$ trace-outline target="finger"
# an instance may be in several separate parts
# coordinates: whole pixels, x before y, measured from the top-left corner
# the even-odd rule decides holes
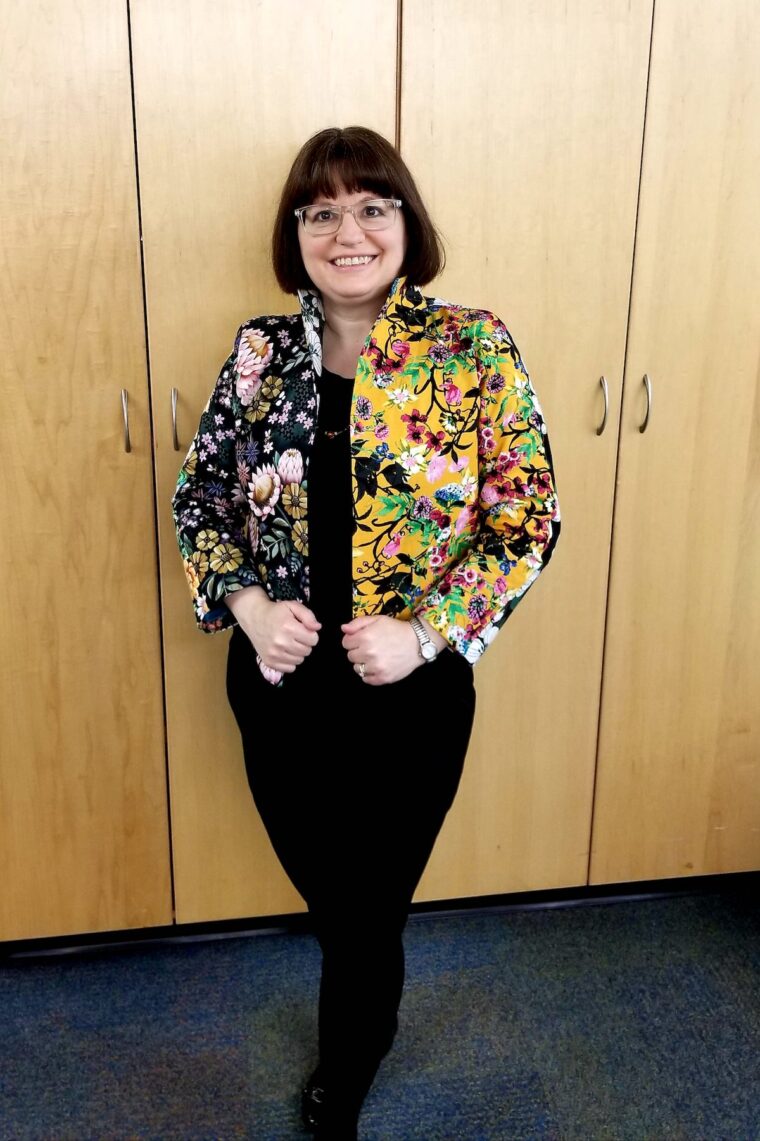
[[[292,642],[300,648],[311,650],[319,641],[319,634],[315,631],[309,630],[299,624],[292,630]]]
[[[368,615],[366,616],[360,616],[353,619],[347,623],[341,624],[341,629],[347,633],[355,633],[361,630],[367,626],[375,623],[381,615]]]
[[[311,630],[317,630],[321,628],[321,624],[317,619],[313,612],[305,605],[299,602],[294,600],[286,602],[287,607],[293,615],[302,625]]]
[[[268,658],[275,658],[280,661],[296,664],[300,663],[308,650],[310,653],[310,647],[304,647],[297,644],[290,638],[275,641],[271,648]]]

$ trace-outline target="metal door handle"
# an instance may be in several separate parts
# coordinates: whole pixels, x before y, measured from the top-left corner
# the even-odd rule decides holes
[[[604,411],[601,424],[597,427],[596,432],[598,436],[602,434],[605,429],[607,421],[609,406],[608,384],[606,379],[603,374],[600,378],[600,385],[601,385],[604,398]]]
[[[643,383],[645,387],[647,398],[646,414],[643,423],[639,426],[639,430],[642,434],[646,430],[650,417],[652,406],[652,386],[648,374],[645,374],[643,378]]]
[[[180,446],[177,430],[177,410],[178,392],[177,388],[171,388],[171,411],[172,425],[173,447],[175,451],[180,451]]]
[[[121,398],[124,428],[124,448],[127,453],[131,453],[131,445],[129,423],[128,395],[127,390],[122,388],[121,393]]]

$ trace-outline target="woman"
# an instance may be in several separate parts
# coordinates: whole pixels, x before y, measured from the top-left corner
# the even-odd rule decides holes
[[[404,975],[402,934],[413,895],[459,783],[476,707],[471,668],[550,558],[560,530],[549,442],[536,395],[508,330],[494,315],[427,298],[418,290],[443,268],[439,241],[413,180],[395,148],[370,129],[322,130],[303,146],[285,183],[273,235],[274,270],[284,292],[299,294],[301,314],[254,318],[240,328],[184,463],[173,502],[178,536],[201,630],[233,628],[227,670],[227,694],[240,729],[250,789],[278,857],[308,906],[323,956],[319,1003],[319,1064],[302,1093],[303,1123],[323,1139],[355,1138],[361,1104],[395,1035]]]

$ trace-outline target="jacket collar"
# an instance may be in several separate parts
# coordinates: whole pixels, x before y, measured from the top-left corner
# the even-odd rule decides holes
[[[316,289],[298,290],[298,295],[307,346],[316,375],[321,375],[322,367],[322,341],[325,321],[325,317],[321,294]],[[388,295],[373,327],[370,336],[374,335],[381,322],[392,315],[394,323],[400,322],[403,326],[409,323],[412,311],[426,308],[426,302],[418,287],[412,284],[403,275],[397,277],[391,284]]]

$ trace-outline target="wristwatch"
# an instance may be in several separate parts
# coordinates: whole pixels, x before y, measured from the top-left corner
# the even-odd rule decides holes
[[[437,657],[439,652],[436,646],[427,633],[422,623],[418,617],[412,616],[410,619],[410,624],[418,640],[419,644],[420,653],[425,662],[433,662]]]

